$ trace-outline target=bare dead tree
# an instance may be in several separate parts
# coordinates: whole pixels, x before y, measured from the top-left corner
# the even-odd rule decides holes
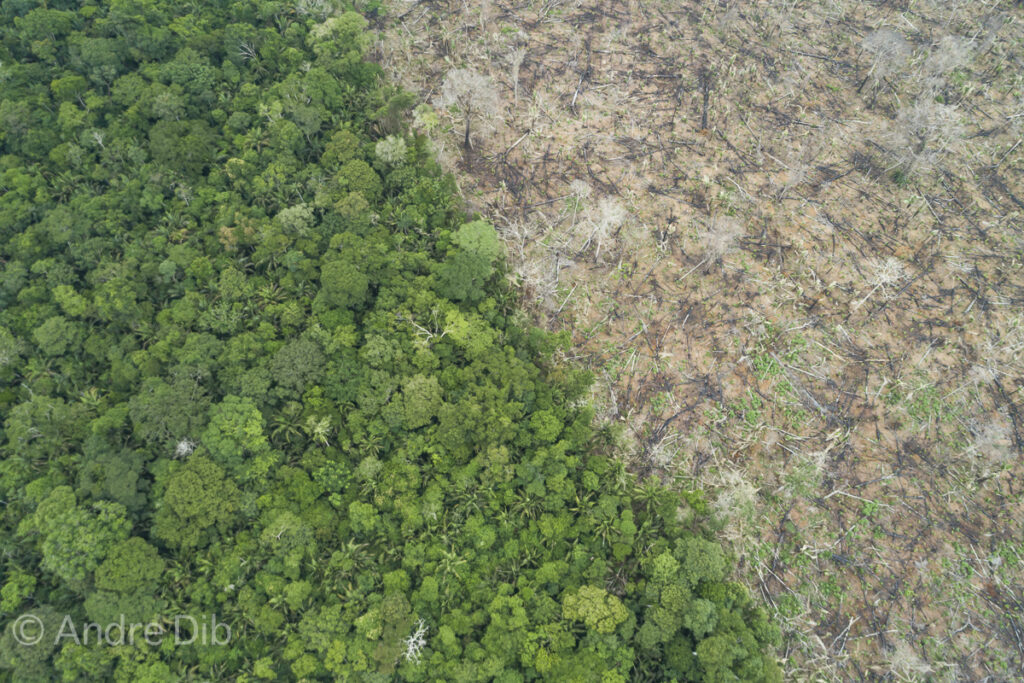
[[[428,629],[423,619],[419,619],[417,623],[415,632],[402,640],[402,644],[405,648],[402,654],[406,661],[412,662],[416,664],[420,663],[420,655],[423,648],[427,645],[426,636]]]
[[[927,171],[934,167],[945,153],[957,144],[963,137],[963,128],[960,122],[960,114],[955,106],[941,104],[924,95],[913,104],[900,109],[885,138],[889,152],[898,168],[906,175]]]
[[[971,41],[957,36],[944,36],[932,49],[922,67],[922,79],[923,91],[927,93],[934,93],[941,88],[947,74],[967,64],[972,56]]]
[[[880,289],[884,290],[904,280],[907,276],[906,267],[900,260],[894,257],[889,257],[884,259],[875,259],[871,265],[871,273],[869,283],[874,287],[860,300],[852,308],[857,311],[872,296]]]
[[[518,106],[519,86],[519,80],[520,68],[527,52],[525,47],[517,47],[510,52],[509,57],[510,72],[513,85],[514,105]]]
[[[929,55],[925,63],[925,69],[927,73],[935,75],[943,75],[966,64],[971,56],[971,41],[957,36],[948,35],[940,39]]]
[[[979,476],[987,476],[1013,460],[1015,455],[1012,429],[1007,416],[1001,412],[986,419],[973,419],[968,421],[967,427],[971,437],[964,452],[971,466]]]
[[[628,213],[618,200],[612,197],[604,197],[599,200],[595,214],[591,220],[593,228],[587,239],[580,249],[580,253],[585,251],[592,242],[596,243],[596,248],[594,258],[598,259],[604,241],[617,229],[621,226],[628,216]]]
[[[445,109],[455,107],[462,119],[464,130],[463,145],[466,150],[471,149],[471,125],[475,118],[485,120],[496,115],[499,111],[498,93],[491,78],[482,74],[471,68],[452,69],[447,75],[442,85],[440,94],[434,101],[435,106]]]
[[[900,639],[887,655],[890,671],[906,680],[912,680],[935,671],[914,649],[909,643]]]
[[[909,42],[896,30],[884,27],[872,32],[866,36],[862,43],[862,48],[872,55],[872,64],[857,90],[858,94],[862,89],[869,79],[873,78],[876,87],[889,76],[903,68],[911,57],[913,51]]]
[[[737,240],[743,235],[743,228],[739,222],[733,218],[725,216],[717,216],[709,221],[707,230],[701,234],[700,241],[705,253],[705,261],[713,263],[719,260],[735,248]]]

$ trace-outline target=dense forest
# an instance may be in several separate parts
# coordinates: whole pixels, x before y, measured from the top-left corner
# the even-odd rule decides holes
[[[731,574],[731,562],[707,529],[703,496],[632,476],[614,456],[616,430],[596,424],[585,400],[589,375],[555,360],[565,340],[530,326],[506,277],[501,242],[489,223],[465,212],[425,140],[405,125],[414,98],[382,80],[380,67],[367,59],[367,19],[314,3],[4,0],[0,14],[0,477],[2,560],[0,679],[16,681],[338,680],[359,681],[750,681],[782,679],[772,651],[779,631]],[[98,643],[67,637],[67,624],[156,624],[170,632],[181,615],[231,626],[229,643]]]

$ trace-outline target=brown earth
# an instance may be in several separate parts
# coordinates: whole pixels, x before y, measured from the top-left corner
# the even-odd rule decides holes
[[[465,66],[492,77],[501,105],[500,115],[472,122],[473,149],[462,149],[459,112],[420,107],[415,121],[455,173],[465,200],[499,227],[524,299],[541,325],[572,332],[575,358],[595,373],[594,400],[604,416],[627,426],[630,467],[680,488],[704,487],[721,522],[721,535],[740,559],[738,573],[774,612],[785,628],[784,665],[793,680],[1009,680],[1024,677],[1024,145],[1024,10],[1012,1],[863,3],[846,0],[729,3],[548,0],[544,2],[396,2],[380,22],[376,57],[403,86],[430,104],[449,70]]]

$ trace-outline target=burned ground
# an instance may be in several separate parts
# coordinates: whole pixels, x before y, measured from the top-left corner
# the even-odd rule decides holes
[[[784,657],[791,678],[834,680],[1003,680],[1019,676],[1024,665],[1024,549],[1022,487],[1024,436],[1024,27],[1019,4],[1008,2],[633,2],[398,2],[380,23],[376,57],[403,86],[430,104],[452,68],[469,68],[490,77],[501,100],[501,114],[473,122],[472,148],[464,148],[458,113],[419,108],[416,121],[454,171],[466,202],[494,221],[506,240],[512,271],[539,322],[572,333],[574,358],[595,372],[594,403],[626,429],[630,467],[680,489],[704,487],[745,580],[771,607],[787,632]]]

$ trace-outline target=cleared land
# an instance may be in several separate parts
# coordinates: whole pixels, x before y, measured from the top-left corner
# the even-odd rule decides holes
[[[575,358],[596,373],[594,400],[628,429],[631,467],[681,489],[703,486],[740,561],[741,576],[774,610],[787,632],[785,662],[791,679],[1004,680],[1020,677],[1024,660],[1024,267],[1024,11],[1014,2],[632,2],[393,3],[380,24],[376,58],[424,103],[435,103],[451,70],[465,67],[491,80],[498,107],[470,120],[472,148],[464,148],[465,123],[455,106],[419,107],[416,121],[455,171],[464,197],[501,229],[524,296],[547,327],[571,331]]]

